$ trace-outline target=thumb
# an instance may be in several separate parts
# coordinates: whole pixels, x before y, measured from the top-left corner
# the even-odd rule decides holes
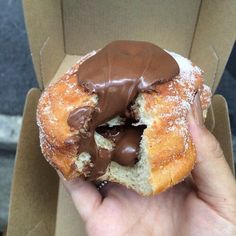
[[[234,210],[234,217],[236,213],[236,183],[233,175],[224,157],[224,155],[219,143],[216,139],[206,128],[203,124],[202,111],[200,101],[198,93],[195,98],[194,103],[191,110],[188,115],[189,127],[192,137],[194,143],[196,147],[197,155],[197,159],[195,167],[192,173],[193,179],[197,187],[198,191],[198,196],[207,203],[221,212],[224,211],[228,203],[231,209],[227,209],[227,211]]]
[[[102,201],[102,197],[98,190],[96,188],[91,182],[87,182],[83,179],[79,178],[72,180],[65,180],[63,176],[61,175],[59,171],[57,171],[61,181],[71,197],[77,210],[85,222],[88,220],[101,205]]]

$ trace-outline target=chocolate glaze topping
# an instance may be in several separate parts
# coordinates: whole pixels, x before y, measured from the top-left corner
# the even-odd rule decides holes
[[[104,132],[104,128],[99,128],[96,130],[115,144],[115,148],[111,151],[96,147],[94,136],[95,129],[118,115],[129,118],[131,113],[127,111],[128,106],[134,101],[139,92],[149,92],[155,90],[155,85],[159,83],[164,83],[170,80],[174,77],[179,74],[179,67],[175,60],[167,53],[156,45],[147,42],[127,41],[114,41],[106,46],[93,56],[84,62],[79,68],[77,74],[78,80],[78,84],[91,94],[95,92],[98,96],[98,103],[95,108],[88,106],[78,108],[71,112],[67,121],[69,126],[73,129],[79,130],[79,135],[75,135],[66,141],[68,144],[73,143],[77,143],[78,147],[78,154],[85,152],[89,153],[91,156],[92,165],[88,166],[84,172],[86,177],[91,180],[95,179],[105,173],[106,168],[112,159],[122,165],[131,166],[136,163],[139,149],[139,145],[144,127],[134,127],[129,124],[122,127],[117,127]]]

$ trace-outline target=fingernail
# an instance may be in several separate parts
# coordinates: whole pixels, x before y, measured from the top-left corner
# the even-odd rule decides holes
[[[200,126],[204,126],[204,123],[202,109],[200,99],[199,93],[198,92],[195,96],[193,104],[193,115],[196,123]]]

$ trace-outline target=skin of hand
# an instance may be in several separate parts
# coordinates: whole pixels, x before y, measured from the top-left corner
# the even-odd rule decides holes
[[[156,196],[147,197],[143,197],[132,191],[118,184],[110,183],[99,192],[93,184],[79,179],[71,181],[66,181],[62,180],[66,188],[70,194],[77,209],[85,223],[87,235],[98,236],[142,235],[166,235],[170,236],[175,235],[202,235],[200,236],[208,235],[221,236],[236,235],[236,183],[233,175],[224,157],[221,147],[213,135],[207,130],[203,124],[202,112],[198,93],[194,101],[192,108],[188,115],[189,127],[197,152],[197,159],[194,170],[189,178],[164,192]]]

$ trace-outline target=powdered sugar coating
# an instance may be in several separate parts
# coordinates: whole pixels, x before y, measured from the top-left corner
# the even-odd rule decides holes
[[[177,63],[179,67],[180,71],[179,75],[181,76],[179,77],[185,77],[185,80],[187,75],[189,77],[190,74],[201,74],[202,72],[202,70],[197,66],[192,64],[192,62],[188,59],[174,52],[172,52],[165,50],[165,51],[173,57]],[[187,79],[193,79],[194,81],[194,77],[192,77],[190,78]]]
[[[187,115],[188,111],[190,110],[193,103],[194,98],[197,92],[200,94],[201,104],[203,109],[207,109],[210,103],[211,97],[211,91],[208,86],[203,84],[202,71],[199,67],[193,65],[191,61],[173,52],[166,51],[176,60],[180,70],[179,75],[169,82],[165,84],[157,85],[157,90],[159,94],[150,96],[155,96],[158,102],[146,107],[146,112],[151,112],[147,115],[155,117],[154,122],[157,121],[161,128],[160,132],[172,133],[173,135],[177,133],[177,134],[183,138],[184,152],[187,150],[190,140],[190,136],[188,128]],[[158,136],[157,139],[158,142]]]

